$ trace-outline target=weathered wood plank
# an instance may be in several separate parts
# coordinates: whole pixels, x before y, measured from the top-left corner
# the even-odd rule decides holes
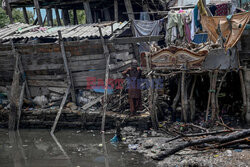
[[[60,81],[56,81],[40,80],[29,80],[27,81],[29,86],[40,87],[67,87],[67,84],[64,82]]]
[[[29,80],[62,80],[66,79],[66,75],[65,75],[59,74],[61,75],[29,75],[27,76]]]

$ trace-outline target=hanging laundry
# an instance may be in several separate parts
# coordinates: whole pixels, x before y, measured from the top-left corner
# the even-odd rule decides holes
[[[204,4],[202,0],[199,0],[197,4],[198,8],[200,12],[200,16],[201,15],[209,16],[208,15],[205,5],[204,7]]]
[[[136,37],[145,36],[155,36],[159,35],[160,32],[162,28],[162,21],[160,20],[153,21],[139,20],[133,20],[133,27],[135,31],[135,35]],[[146,52],[150,51],[150,48],[148,43],[142,42],[144,43],[140,43],[139,50],[140,54],[142,52],[148,51]]]
[[[150,21],[150,17],[148,13],[149,12],[140,12],[140,20],[146,20]]]
[[[220,29],[222,33],[223,38],[226,39],[224,46],[226,50],[232,47],[236,44],[245,28],[247,24],[250,20],[250,12],[243,12],[245,13],[241,13],[233,15],[231,16],[229,22],[226,16],[215,16],[217,17],[202,16],[202,25],[203,27],[208,33],[209,38],[215,43],[216,43],[219,37],[219,35],[217,32],[218,26],[220,26]]]
[[[178,29],[180,37],[183,37],[184,33],[183,32],[183,28],[184,24],[180,13],[175,13],[169,12],[168,17],[167,32],[168,36],[167,37],[167,41],[170,42],[171,42],[172,30],[173,27],[178,27]]]
[[[194,18],[195,26],[201,30],[202,30],[202,26],[199,20],[198,21],[199,14],[198,10],[199,12],[199,10],[197,5],[196,5],[193,12],[194,12]]]
[[[209,8],[209,9],[211,12],[214,17],[215,15],[215,13],[217,9],[216,5],[211,5]]]
[[[228,15],[229,5],[227,3],[223,3],[223,4],[216,5],[217,10],[215,11],[215,15],[218,16],[224,16]]]
[[[195,39],[194,38],[195,32],[196,32],[195,23],[194,15],[194,11],[193,9],[191,13],[192,15],[192,20],[190,26],[191,40]]]

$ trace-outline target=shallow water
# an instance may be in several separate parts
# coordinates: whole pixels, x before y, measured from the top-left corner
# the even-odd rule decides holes
[[[5,129],[0,129],[0,167],[5,167],[67,167],[71,166],[76,167],[101,167],[105,166],[105,158],[101,144],[102,143],[101,136],[98,132],[90,132],[84,131],[80,132],[75,130],[61,130],[55,134],[56,140],[51,136],[48,129],[35,129],[29,130],[25,129],[15,133],[10,133]],[[150,160],[145,159],[142,155],[129,151],[127,146],[120,143],[115,145],[109,142],[113,135],[107,135],[105,136],[108,155],[107,153],[109,166],[120,167],[144,166],[143,167],[155,166],[155,164]],[[54,141],[57,140],[58,144]]]

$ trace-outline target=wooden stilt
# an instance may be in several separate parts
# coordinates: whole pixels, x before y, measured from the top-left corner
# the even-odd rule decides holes
[[[69,92],[71,86],[69,84],[68,86],[62,101],[58,112],[56,116],[55,120],[50,133],[53,134],[54,134],[54,132],[55,130],[59,119],[63,108],[66,102]]]
[[[187,110],[185,102],[186,97],[184,96],[186,96],[186,92],[185,88],[186,90],[185,86],[186,88],[185,83],[185,78],[186,72],[184,71],[182,71],[181,86],[181,97],[182,111],[182,117],[184,122],[187,122]]]
[[[70,24],[70,19],[68,9],[62,9],[62,14],[64,25],[66,26]]]
[[[105,79],[105,83],[104,100],[103,108],[102,125],[101,130],[104,134],[105,126],[105,119],[106,115],[107,103],[107,93],[108,85],[109,71],[110,55],[108,48],[104,40],[102,33],[101,27],[100,26],[98,27],[101,39],[102,45],[103,45],[104,55],[106,59],[106,64]]]
[[[245,120],[246,115],[247,111],[247,101],[246,88],[245,84],[242,70],[239,70],[239,74],[240,80],[241,88],[243,103],[243,111],[241,115],[241,119],[244,120]]]
[[[128,15],[129,20],[134,20],[133,8],[132,7],[131,0],[124,0],[125,5]]]
[[[206,119],[204,120],[208,121],[209,110],[210,108],[211,96],[212,82],[212,77],[213,79],[212,74],[213,73],[209,72],[210,86],[208,92],[208,99],[206,113]]]
[[[74,25],[77,25],[78,24],[77,11],[76,9],[73,9],[73,15]]]
[[[176,95],[173,101],[172,107],[173,111],[172,110],[173,114],[172,112],[172,118],[175,122],[176,116],[176,107],[180,98],[181,90],[181,80],[179,77],[178,82],[178,86]]]
[[[85,0],[83,3],[86,17],[86,23],[93,23],[93,21],[90,5],[89,4],[89,0]]]
[[[109,9],[108,8],[104,8],[104,15],[105,21],[111,21],[110,12],[109,14]]]
[[[213,76],[212,88],[211,93],[211,101],[212,115],[212,121],[214,122],[216,118],[216,96],[215,98],[216,90],[216,85],[218,74],[218,70],[215,70]]]
[[[47,10],[46,8],[47,18],[47,22],[48,26],[53,26],[53,19],[52,10],[53,9],[49,8]]]
[[[192,86],[190,95],[189,100],[190,108],[191,116],[190,116],[192,123],[194,121],[195,115],[195,100],[193,99],[194,89],[196,84],[197,78],[196,74],[194,77],[194,80]]]
[[[216,99],[215,97],[216,103],[216,115],[218,120],[220,120],[219,117],[219,111],[220,113],[218,98],[221,88],[227,74],[227,72],[225,72],[225,73],[222,77],[219,85],[216,92]]]
[[[58,7],[55,7],[55,11],[57,23],[58,26],[61,26],[62,25],[59,13]]]
[[[148,75],[150,84],[148,96],[149,106],[150,113],[152,124],[154,129],[158,129],[158,124],[156,122],[155,113],[153,107],[153,84],[154,86],[152,76],[151,74]],[[147,71],[149,74],[151,70],[150,69],[150,61],[149,54],[146,54],[146,61],[147,67]]]
[[[116,0],[114,0],[114,20],[118,22],[118,1]]]
[[[12,23],[13,25],[14,21],[12,14],[12,10],[9,3],[10,3],[10,0],[5,0],[6,4],[6,13],[9,17],[11,25]]]
[[[67,59],[64,45],[62,37],[61,31],[58,31],[59,40],[60,44],[61,51],[64,63],[64,65],[67,75],[68,85],[72,86],[71,87],[71,94],[72,100],[75,104],[76,100],[76,96],[75,93],[74,84],[71,72],[68,66],[68,62]]]
[[[39,4],[38,0],[32,0],[34,1],[34,5],[35,7],[38,20],[38,24],[41,25],[42,25],[42,18]]]
[[[26,7],[21,8],[23,9],[23,15],[25,19],[25,21],[28,25],[29,24],[29,20],[27,12]]]

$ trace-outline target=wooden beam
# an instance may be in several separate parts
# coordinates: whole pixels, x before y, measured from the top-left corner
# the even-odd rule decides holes
[[[117,21],[118,23],[118,1],[116,0],[114,0],[114,21]]]
[[[13,25],[14,21],[12,14],[12,10],[9,3],[10,3],[9,0],[4,1],[6,2],[6,13],[9,17],[11,25],[12,23]]]
[[[27,12],[26,7],[23,7],[23,15],[25,19],[25,21],[28,25],[29,24],[29,20]]]
[[[70,20],[69,13],[67,9],[62,9],[62,14],[64,25],[66,26],[70,24]]]
[[[49,8],[47,9],[46,10],[47,16],[47,20],[48,26],[53,26],[53,19],[52,10],[53,9]]]
[[[55,10],[56,18],[58,26],[59,26],[63,25],[61,23],[61,21],[58,8],[59,7],[55,7]]]
[[[38,20],[38,24],[41,25],[42,25],[42,18],[39,4],[38,0],[33,0],[36,11],[37,16]]]
[[[67,59],[64,45],[62,36],[61,31],[58,31],[59,40],[60,44],[61,51],[64,63],[64,65],[67,75],[68,85],[72,86],[71,87],[71,94],[72,100],[75,104],[76,101],[76,98],[74,86],[74,82],[73,81],[71,72],[68,66],[68,62]]]
[[[160,35],[158,36],[151,36],[135,37],[129,37],[119,38],[115,38],[111,41],[117,44],[125,44],[132,43],[145,42],[158,41],[164,38],[164,35]]]
[[[93,23],[93,20],[91,10],[89,3],[89,0],[85,0],[83,3],[84,7],[84,9],[86,17],[86,23]]]
[[[76,9],[73,9],[73,17],[74,25],[77,25],[78,24],[77,11]]]
[[[133,8],[132,7],[131,0],[124,0],[125,5],[127,13],[128,13],[128,16],[129,20],[134,20]]]

